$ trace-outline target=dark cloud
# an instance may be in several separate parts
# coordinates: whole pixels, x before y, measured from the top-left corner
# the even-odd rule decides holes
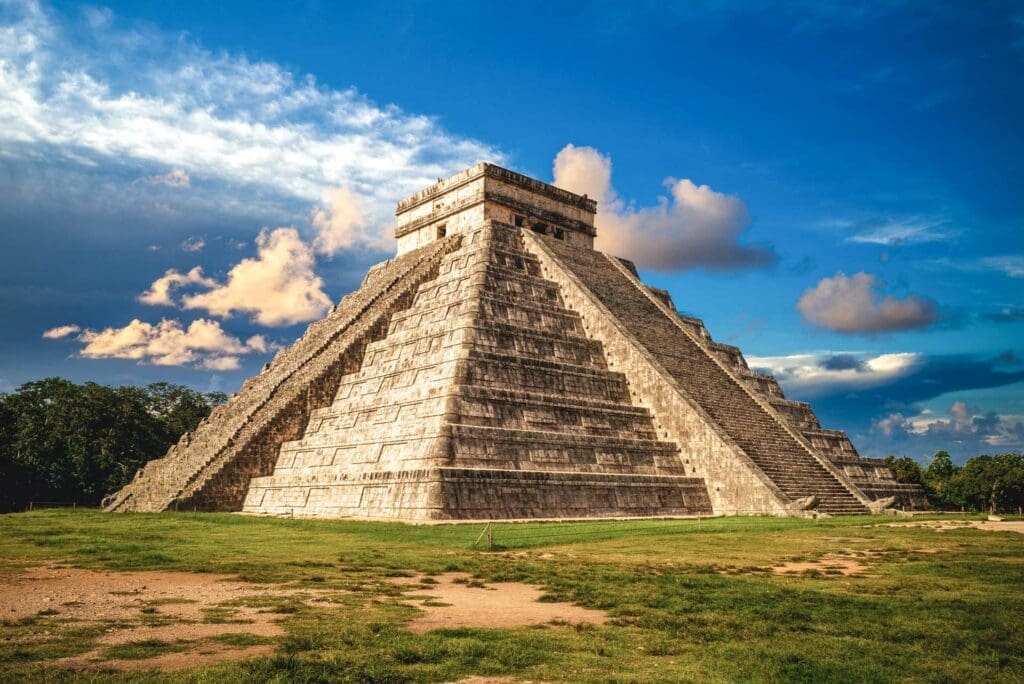
[[[831,415],[845,415],[854,420],[876,418],[881,408],[900,409],[914,409],[918,404],[952,392],[1000,387],[1024,381],[1024,370],[1006,370],[1000,358],[978,357],[963,355],[944,355],[940,356],[927,356],[910,372],[894,379],[893,383],[857,390],[845,385],[837,387],[835,392],[831,393],[818,391],[814,406]]]
[[[1016,353],[1012,350],[1007,350],[998,355],[997,360],[1001,363],[1007,365],[1017,365],[1020,361],[1020,360]]]
[[[822,367],[829,370],[864,370],[866,366],[864,361],[851,354],[838,354],[825,358],[821,363]]]
[[[943,420],[927,430],[915,432],[912,420],[920,417],[925,403],[945,395],[964,391],[996,388],[1024,382],[1024,370],[1009,361],[1017,361],[1012,352],[994,357],[963,355],[926,356],[890,382],[861,388],[838,382],[833,387],[817,385],[805,388],[808,394],[802,395],[800,386],[786,392],[791,399],[810,400],[823,426],[847,430],[863,455],[905,454],[922,458],[944,448],[960,458],[976,454],[1024,447],[1024,440],[1018,436],[1023,428],[992,412],[984,412],[971,408],[952,425]],[[992,445],[986,442],[996,432],[1003,436],[1004,446]],[[832,360],[846,355],[835,355],[823,363],[849,363],[846,359]]]

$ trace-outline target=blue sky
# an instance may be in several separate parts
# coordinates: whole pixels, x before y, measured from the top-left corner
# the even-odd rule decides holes
[[[388,228],[395,200],[484,158],[601,198],[602,245],[637,261],[647,282],[670,290],[679,309],[704,319],[716,339],[740,346],[756,366],[776,372],[789,396],[811,401],[826,426],[847,429],[864,455],[905,454],[924,459],[941,447],[957,456],[1024,449],[1024,77],[1024,6],[1020,3],[807,2],[587,3],[188,3],[39,4],[0,0],[0,364],[0,392],[48,374],[118,384],[168,380],[230,392],[359,281],[368,266],[390,255]]]

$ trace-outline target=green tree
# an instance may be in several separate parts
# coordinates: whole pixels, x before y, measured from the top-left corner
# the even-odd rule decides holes
[[[886,457],[885,461],[890,468],[896,480],[901,483],[916,484],[922,484],[924,480],[924,474],[922,468],[917,462],[910,458],[905,456],[897,458],[891,455]]]
[[[948,452],[943,450],[936,453],[932,461],[924,471],[923,476],[923,483],[929,500],[933,506],[940,508],[949,508],[957,506],[961,503],[950,499],[950,484],[958,469],[953,463],[951,457]]]
[[[1024,505],[1024,455],[1008,453],[994,456],[983,455],[974,457],[968,460],[952,479],[950,485],[950,498],[971,509],[993,512],[1006,511],[1015,511]]]
[[[76,384],[60,378],[49,378],[21,385],[15,392],[0,397],[0,510],[19,510],[30,501],[58,501],[94,505],[106,494],[123,486],[146,461],[163,455],[184,431],[193,429],[222,397],[203,395],[187,388],[161,383],[146,388],[128,387],[113,388],[94,383]]]

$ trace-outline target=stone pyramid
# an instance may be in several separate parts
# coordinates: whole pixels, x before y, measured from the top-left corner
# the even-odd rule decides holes
[[[107,510],[240,510],[256,514],[420,520],[677,516],[719,514],[863,513],[888,506],[926,507],[920,487],[897,484],[883,461],[860,458],[843,432],[822,429],[808,405],[787,400],[772,377],[751,372],[738,349],[712,341],[701,321],[677,314],[667,293],[644,286],[630,263],[593,250],[595,202],[490,164],[480,164],[398,203],[398,257],[372,268],[362,285],[199,426],[107,502]]]

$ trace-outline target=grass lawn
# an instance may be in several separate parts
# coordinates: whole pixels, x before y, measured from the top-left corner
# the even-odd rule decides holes
[[[107,515],[93,511],[40,511],[0,516],[0,581],[37,564],[60,562],[86,568],[230,573],[248,581],[340,591],[343,600],[327,604],[293,601],[279,612],[286,634],[275,640],[272,655],[175,672],[91,672],[86,675],[44,664],[48,660],[89,650],[104,630],[92,623],[61,620],[58,610],[0,624],[0,681],[58,681],[86,676],[89,681],[450,681],[473,675],[556,681],[1024,681],[1024,534],[966,529],[942,531],[918,527],[890,527],[893,518],[834,518],[820,521],[762,518],[674,521],[498,524],[492,549],[473,547],[482,525],[413,526],[390,523],[265,519],[226,514]],[[389,578],[409,573],[437,574],[464,571],[484,581],[523,581],[542,586],[547,598],[607,611],[612,620],[603,625],[509,629],[453,629],[414,634],[405,627],[417,613]],[[853,549],[870,566],[862,576],[843,576],[827,570],[782,577],[770,569],[783,562],[810,561]],[[109,650],[114,657],[141,657],[185,646],[151,640]]]

